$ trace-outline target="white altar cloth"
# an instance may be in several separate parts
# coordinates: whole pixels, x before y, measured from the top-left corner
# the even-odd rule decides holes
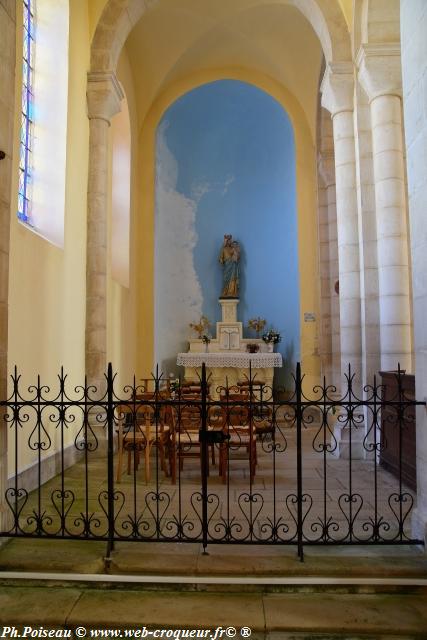
[[[249,369],[249,365],[253,368],[269,368],[273,367],[277,368],[282,366],[282,355],[278,353],[219,352],[188,352],[184,353],[178,353],[177,360],[177,364],[181,366],[196,368],[201,367],[203,362],[209,368],[228,368],[226,367],[245,369]]]

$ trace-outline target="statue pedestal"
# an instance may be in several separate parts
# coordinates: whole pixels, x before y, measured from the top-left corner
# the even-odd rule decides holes
[[[273,350],[273,345],[269,345],[265,343],[259,338],[243,338],[243,326],[242,322],[237,321],[237,306],[239,303],[239,298],[219,298],[219,302],[222,310],[222,320],[216,323],[216,335],[206,348],[201,339],[190,339],[189,344],[189,352],[194,353],[208,352],[208,353],[239,352],[246,352],[248,344],[255,344],[259,345],[259,353],[265,353]]]
[[[219,303],[222,309],[222,323],[237,323],[237,306],[239,302],[239,298],[219,298]]]
[[[216,323],[216,333],[220,351],[238,351],[242,350],[242,341],[243,337],[242,332],[242,323],[237,321],[237,306],[239,302],[239,298],[220,298],[219,303],[222,309],[222,321]]]

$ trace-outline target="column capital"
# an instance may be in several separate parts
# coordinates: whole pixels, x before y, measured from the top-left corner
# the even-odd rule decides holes
[[[120,103],[124,96],[124,94],[115,74],[106,72],[88,72],[87,93],[88,119],[102,119],[110,123],[112,117],[121,110]]]
[[[358,78],[361,85],[368,96],[369,102],[382,95],[394,95],[402,98],[402,88],[400,43],[377,43],[375,44],[363,44],[359,49],[356,58],[356,62],[358,70]]]
[[[322,95],[321,103],[323,107],[329,111],[333,116],[342,111],[353,111],[354,99],[354,83],[353,64],[350,62],[341,62],[339,63],[329,63],[326,67],[320,90]]]
[[[318,154],[318,171],[326,187],[328,187],[335,184],[335,167],[334,152],[323,152]]]

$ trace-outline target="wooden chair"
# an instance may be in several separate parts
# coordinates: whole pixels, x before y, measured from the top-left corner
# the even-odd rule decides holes
[[[247,394],[250,398],[251,402],[255,433],[261,437],[267,434],[271,435],[274,430],[271,407],[265,403],[272,399],[272,394],[270,389],[266,387],[266,383],[261,380],[245,380],[237,382],[237,386],[242,393]]]
[[[226,400],[222,404],[224,434],[226,438],[220,446],[220,450],[219,473],[222,478],[223,483],[226,483],[229,464],[233,457],[229,454],[243,451],[243,460],[248,458],[249,464],[250,478],[253,482],[257,461],[256,436],[253,418],[251,414],[250,406],[247,393],[235,393],[233,394],[228,394]],[[238,460],[242,459],[240,454]]]
[[[174,410],[174,443],[180,471],[182,472],[185,458],[195,458],[200,460],[200,465],[202,465],[201,447],[200,438],[200,431],[202,424],[202,412],[201,397],[198,395],[193,396],[189,395],[184,398],[181,394],[181,401],[185,402]],[[211,451],[211,462],[215,466],[215,449],[213,444],[210,445]],[[209,473],[209,465],[206,473]]]
[[[159,449],[161,468],[167,476],[166,455],[168,453],[170,472],[173,485],[176,481],[176,473],[172,423],[170,413],[166,405],[161,404],[162,396],[156,395],[160,403],[155,405],[156,396],[152,393],[146,393],[137,395],[133,402],[117,405],[115,413],[117,422],[118,446],[117,483],[121,481],[124,453],[128,453],[127,473],[131,473],[132,456],[135,462],[135,472],[139,465],[141,455],[143,451],[145,462],[145,480],[148,484],[150,480],[150,454],[154,446]]]

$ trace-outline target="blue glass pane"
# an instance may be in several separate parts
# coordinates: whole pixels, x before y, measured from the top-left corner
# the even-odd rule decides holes
[[[27,142],[27,147],[29,150],[30,152],[33,148],[33,131],[32,127],[29,127],[28,129]],[[29,165],[28,170],[29,172],[31,167]]]
[[[27,115],[29,120],[32,121],[34,120],[34,107],[33,100],[32,102],[30,95],[29,98],[27,109],[28,107],[28,113]]]
[[[29,51],[27,34],[24,31],[23,46],[23,59],[27,61],[29,60]]]
[[[26,59],[30,62],[29,63],[32,70],[34,67],[34,42],[32,38],[30,41],[30,46],[29,57]]]
[[[18,217],[28,223],[31,211],[31,201],[30,197],[32,173],[31,158],[31,151],[33,143],[33,129],[32,124],[34,116],[34,97],[32,91],[33,79],[35,26],[34,21],[35,0],[23,0],[23,33],[22,66],[22,94],[21,105],[22,111],[20,137],[20,145],[19,164],[20,168],[18,204]]]
[[[25,169],[26,158],[25,155],[25,151],[24,147],[21,147],[20,154],[20,158],[19,167],[21,171],[24,171]]]
[[[28,84],[28,73],[29,71],[28,64],[25,59],[24,61],[23,59],[22,75],[22,79],[25,86]]]

